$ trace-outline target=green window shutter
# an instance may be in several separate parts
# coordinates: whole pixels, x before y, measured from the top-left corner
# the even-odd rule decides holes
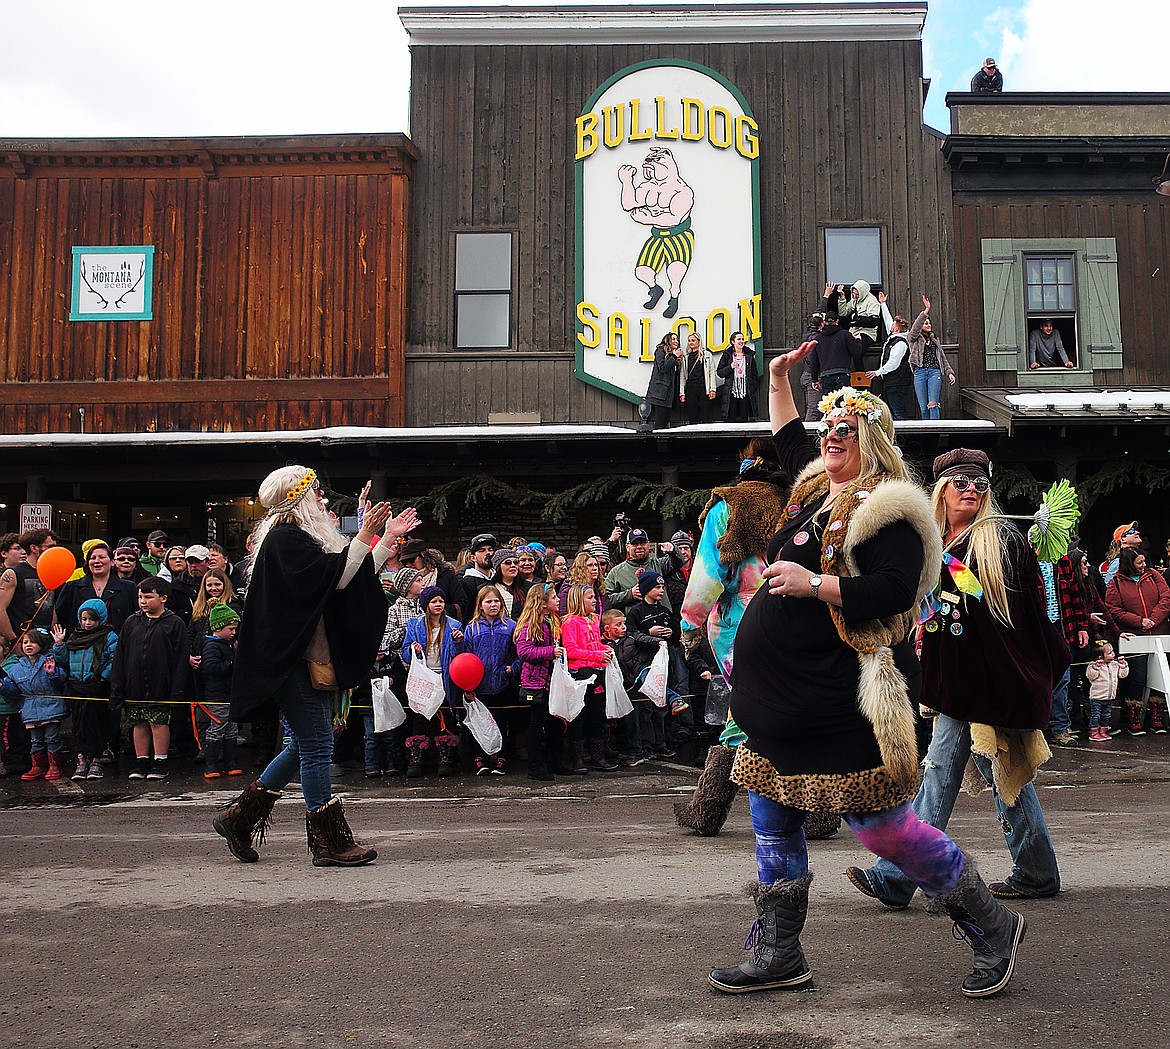
[[[1017,371],[1022,360],[1021,333],[1022,329],[1018,301],[1022,295],[1022,269],[1020,252],[1015,249],[1012,239],[985,239],[981,241],[982,253],[985,364],[988,371]]]
[[[1078,255],[1078,275],[1081,292],[1080,314],[1083,327],[1082,345],[1088,356],[1087,362],[1093,370],[1118,369],[1123,368],[1123,350],[1121,336],[1117,251],[1115,238],[1089,238],[1084,241],[1084,251]]]

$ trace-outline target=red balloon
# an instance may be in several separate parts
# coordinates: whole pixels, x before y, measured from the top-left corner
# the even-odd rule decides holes
[[[453,684],[465,691],[472,691],[480,684],[484,676],[484,666],[480,658],[472,653],[460,653],[452,659],[449,669],[449,675]]]
[[[74,555],[68,548],[60,546],[53,546],[43,552],[40,556],[37,563],[37,572],[40,582],[49,590],[55,590],[66,582],[76,569],[76,561]]]

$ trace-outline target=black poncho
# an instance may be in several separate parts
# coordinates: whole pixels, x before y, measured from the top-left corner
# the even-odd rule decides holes
[[[352,688],[370,674],[384,631],[388,606],[370,557],[366,558],[349,584],[342,590],[335,589],[347,562],[348,549],[327,554],[311,536],[293,524],[274,525],[264,539],[254,565],[241,623],[232,686],[232,719],[244,718],[268,701],[305,655],[317,623],[322,618],[339,687]]]

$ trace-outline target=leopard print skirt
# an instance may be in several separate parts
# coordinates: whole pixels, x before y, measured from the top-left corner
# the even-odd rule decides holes
[[[895,807],[913,798],[918,791],[918,780],[908,783],[898,782],[882,767],[850,773],[781,775],[767,758],[750,750],[745,743],[737,747],[731,778],[738,785],[786,806],[808,812],[824,812],[839,813],[879,811]]]

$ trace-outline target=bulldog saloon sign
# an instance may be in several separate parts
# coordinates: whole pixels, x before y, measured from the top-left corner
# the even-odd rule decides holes
[[[697,65],[674,60],[630,66],[598,89],[576,121],[576,356],[578,378],[637,403],[645,392],[656,346],[670,332],[677,333],[684,348],[691,332],[698,333],[706,352],[719,353],[730,344],[732,333],[742,331],[762,359],[762,309],[759,215],[759,129],[749,107],[736,89],[719,74]]]

